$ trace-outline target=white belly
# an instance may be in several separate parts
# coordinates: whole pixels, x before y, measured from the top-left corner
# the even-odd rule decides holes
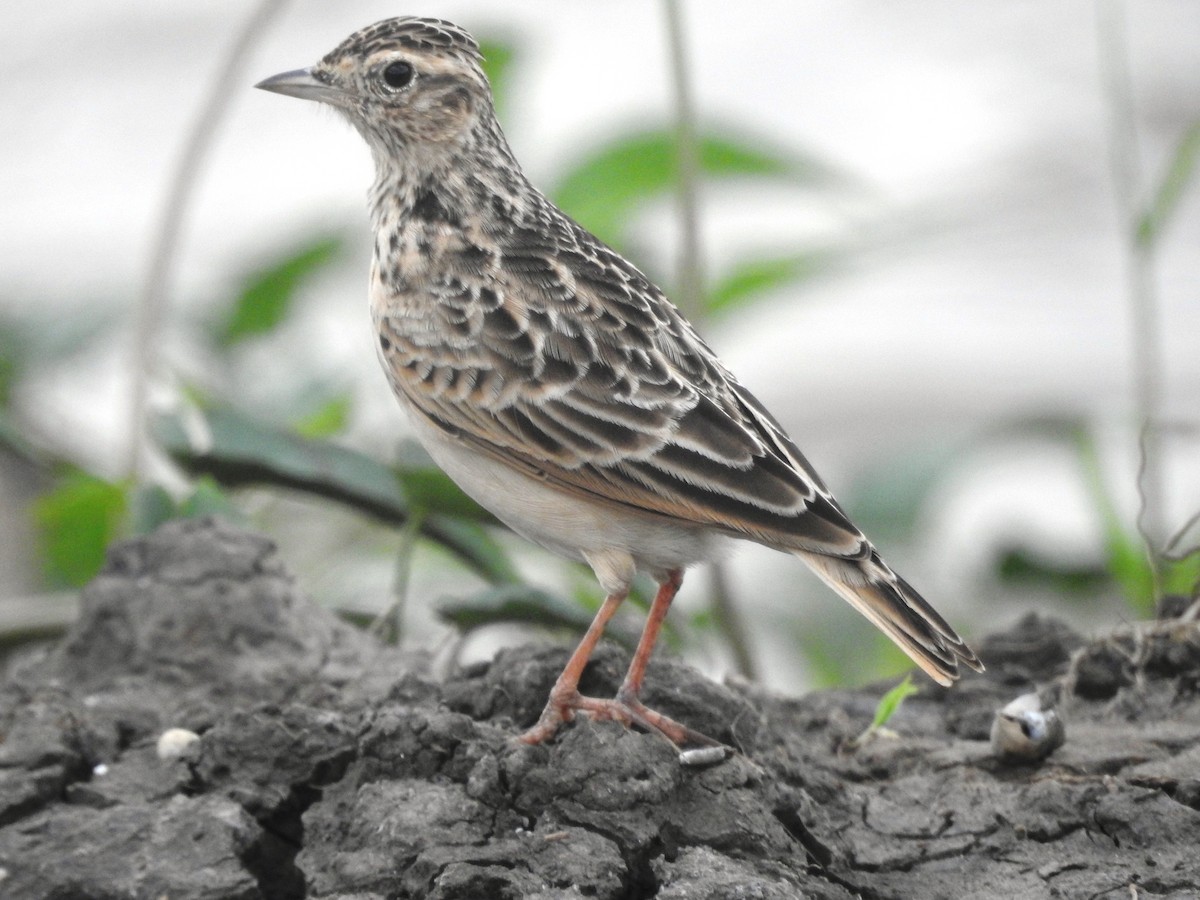
[[[519,534],[562,556],[586,562],[585,557],[628,555],[637,568],[659,579],[669,570],[680,568],[709,557],[712,538],[703,528],[646,515],[595,502],[559,490],[458,443],[414,412],[409,413],[419,439],[436,463],[470,496]]]

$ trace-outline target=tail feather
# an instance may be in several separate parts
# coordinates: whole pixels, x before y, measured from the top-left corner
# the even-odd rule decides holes
[[[893,572],[873,550],[865,560],[852,560],[801,551],[794,551],[834,590],[890,638],[935,681],[947,687],[959,677],[959,663],[979,672],[984,670],[982,663],[950,625],[905,581]]]

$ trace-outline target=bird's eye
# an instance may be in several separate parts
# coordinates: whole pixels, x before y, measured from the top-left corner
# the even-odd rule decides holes
[[[414,70],[411,64],[403,61],[398,61],[390,64],[383,70],[382,76],[385,83],[389,88],[397,90],[405,87],[412,81]]]

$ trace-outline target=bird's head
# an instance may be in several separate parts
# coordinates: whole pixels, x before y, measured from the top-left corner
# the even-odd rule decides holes
[[[384,20],[355,32],[312,67],[278,74],[255,85],[261,89],[326,103],[344,115],[364,137],[378,158],[430,164],[463,155],[463,151],[490,133],[493,116],[490,86],[480,66],[480,48],[468,32],[443,20],[404,17]]]

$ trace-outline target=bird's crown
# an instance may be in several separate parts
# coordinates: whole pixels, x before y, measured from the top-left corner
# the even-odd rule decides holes
[[[324,62],[329,64],[348,57],[366,58],[382,51],[405,49],[421,52],[450,52],[474,61],[480,59],[480,49],[474,38],[462,28],[445,20],[416,17],[397,17],[379,21],[352,34],[325,57]]]

